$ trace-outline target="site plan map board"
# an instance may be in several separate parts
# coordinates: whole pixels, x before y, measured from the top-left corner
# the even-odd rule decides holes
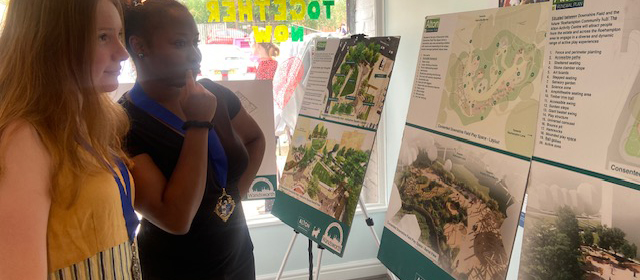
[[[256,80],[254,81],[218,81],[218,83],[226,87],[236,94],[245,110],[256,122],[265,136],[266,142],[265,152],[262,163],[245,199],[251,200],[256,199],[274,198],[277,187],[276,154],[276,143],[275,139],[274,114],[272,88],[272,81],[268,80]]]
[[[288,225],[339,256],[343,255],[363,183],[393,68],[400,37],[373,37],[372,38],[322,39],[317,42],[302,105],[281,179],[272,213]]]
[[[545,90],[539,113],[538,132],[528,188],[528,201],[524,229],[523,246],[518,278],[526,280],[531,279],[639,279],[640,266],[637,248],[640,243],[640,191],[640,98],[640,2],[621,0],[609,1],[585,0],[581,1],[565,1],[554,4],[551,20],[543,83]]]
[[[408,115],[378,258],[395,274],[402,279],[505,279],[524,196],[534,146],[544,58],[551,7],[549,3],[426,17],[425,24]]]

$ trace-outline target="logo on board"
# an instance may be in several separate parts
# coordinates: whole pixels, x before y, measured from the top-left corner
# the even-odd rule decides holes
[[[427,19],[425,25],[425,32],[429,33],[430,32],[437,32],[439,28],[440,22],[440,18],[435,18],[431,19]]]

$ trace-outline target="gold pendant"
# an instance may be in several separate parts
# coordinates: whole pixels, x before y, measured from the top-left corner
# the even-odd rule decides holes
[[[232,214],[236,206],[236,205],[232,197],[226,193],[226,191],[223,187],[223,192],[221,196],[219,198],[214,211],[222,220],[224,222],[226,222]]]

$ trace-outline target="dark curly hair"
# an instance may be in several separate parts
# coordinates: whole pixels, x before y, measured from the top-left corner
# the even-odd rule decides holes
[[[135,58],[135,54],[132,49],[129,40],[131,36],[139,36],[149,43],[155,31],[162,28],[166,23],[167,18],[169,18],[169,12],[173,9],[180,9],[189,12],[185,6],[179,2],[174,0],[148,0],[142,3],[134,0],[132,4],[126,5],[124,14],[125,22],[125,37],[126,47],[131,56]]]

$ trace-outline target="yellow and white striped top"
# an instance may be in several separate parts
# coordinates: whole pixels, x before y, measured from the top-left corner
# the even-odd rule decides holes
[[[131,264],[132,254],[131,247],[128,241],[117,246],[111,248],[105,251],[102,251],[95,255],[82,261],[50,273],[48,278],[52,280],[99,279],[116,279],[133,280],[131,273]]]

